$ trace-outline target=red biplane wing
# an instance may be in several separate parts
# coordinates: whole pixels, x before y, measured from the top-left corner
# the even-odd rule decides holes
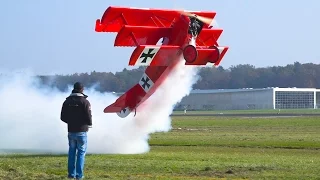
[[[180,17],[181,14],[181,10],[168,10],[164,9],[144,8],[137,8],[119,7],[111,6],[106,9],[101,19],[96,19],[96,25],[95,30],[98,32],[118,32],[124,25],[139,26],[145,26],[166,27],[170,27],[176,18]],[[217,13],[213,12],[187,11],[186,12],[198,15],[204,17],[213,19]],[[204,28],[208,28],[208,25],[204,25],[203,29]]]
[[[177,46],[163,45],[159,46],[155,45],[154,46],[150,45],[141,45],[136,48],[132,54],[129,63],[130,66],[168,66],[173,63],[178,59],[182,52],[181,47]],[[220,64],[220,62],[227,51],[229,47],[215,47],[215,48],[207,46],[199,46],[196,48],[198,55],[195,61],[191,63],[185,63],[185,65],[205,65],[209,62],[210,63],[214,63],[216,66]]]
[[[118,33],[115,40],[114,46],[128,46],[151,45],[156,45],[159,40],[163,37],[168,37],[173,29],[170,27],[154,27],[138,26],[134,26],[124,25]],[[196,45],[199,46],[214,46],[212,45],[218,46],[217,40],[219,38],[223,31],[223,29],[203,29],[199,35],[196,40]]]
[[[202,30],[196,40],[196,45],[199,46],[219,46],[217,42],[219,38],[223,31],[223,29],[202,29]]]
[[[115,40],[114,46],[128,46],[149,45],[156,45],[160,38],[168,36],[171,32],[172,28],[162,27],[155,27],[137,26],[133,26],[125,25],[118,33]]]
[[[129,63],[130,66],[166,66],[170,65],[173,61],[179,54],[181,50],[179,46],[161,45],[141,45],[136,48],[132,54]]]

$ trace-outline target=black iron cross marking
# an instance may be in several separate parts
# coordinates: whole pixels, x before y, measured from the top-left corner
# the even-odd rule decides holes
[[[147,53],[148,54],[144,53],[139,57],[141,58],[145,58],[140,62],[142,63],[146,63],[148,58],[154,58],[152,57],[156,54],[154,52],[152,55],[152,51],[155,49],[150,48],[150,50],[149,48]]]
[[[122,114],[122,112],[125,113],[127,109],[123,109],[121,112]]]
[[[146,85],[148,89],[149,89],[151,85],[148,83],[150,79],[148,77],[144,77],[140,80],[144,83],[142,85],[143,89],[146,89]]]

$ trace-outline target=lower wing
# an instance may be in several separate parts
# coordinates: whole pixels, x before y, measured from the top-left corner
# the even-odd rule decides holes
[[[185,51],[178,46],[163,45],[159,46],[141,45],[136,48],[132,54],[129,63],[130,66],[168,66],[179,57]],[[218,47],[214,46],[210,47],[205,47],[199,46],[194,49],[196,54],[194,60],[191,62],[186,61],[185,65],[196,65],[200,66],[214,63],[215,66],[219,65],[221,61],[228,49],[228,47]]]

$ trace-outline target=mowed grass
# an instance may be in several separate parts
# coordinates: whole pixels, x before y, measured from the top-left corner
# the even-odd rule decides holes
[[[172,125],[173,129],[167,133],[156,133],[152,134],[149,141],[151,148],[149,153],[134,155],[87,155],[85,170],[86,179],[319,179],[320,175],[320,117],[265,118],[223,117],[173,117]],[[0,160],[0,179],[66,179],[67,155],[56,156],[52,155],[1,155]]]
[[[153,134],[151,141],[151,145],[170,145],[177,146],[181,145],[188,146],[217,146],[240,147],[287,148],[293,148],[312,149],[320,148],[320,117],[301,117],[283,118],[285,117],[253,118],[244,117],[234,118],[226,117],[222,118],[204,117],[174,117],[173,128],[171,132],[165,135],[161,133]]]
[[[276,109],[267,109],[241,110],[217,110],[199,111],[195,111],[189,110],[188,109],[187,114],[320,114],[320,108],[318,109]],[[184,114],[184,111],[174,111],[173,114],[174,115]]]

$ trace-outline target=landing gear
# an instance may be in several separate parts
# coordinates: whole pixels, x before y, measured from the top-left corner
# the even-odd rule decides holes
[[[187,45],[183,50],[183,56],[186,61],[186,62],[191,63],[193,63],[196,59],[198,55],[198,53],[195,46],[191,45]]]
[[[210,57],[215,57],[213,58],[209,58],[211,59],[207,62],[214,63],[218,61],[220,57],[220,53],[218,47],[214,46],[210,46],[209,48],[211,49],[215,49],[214,54]]]

